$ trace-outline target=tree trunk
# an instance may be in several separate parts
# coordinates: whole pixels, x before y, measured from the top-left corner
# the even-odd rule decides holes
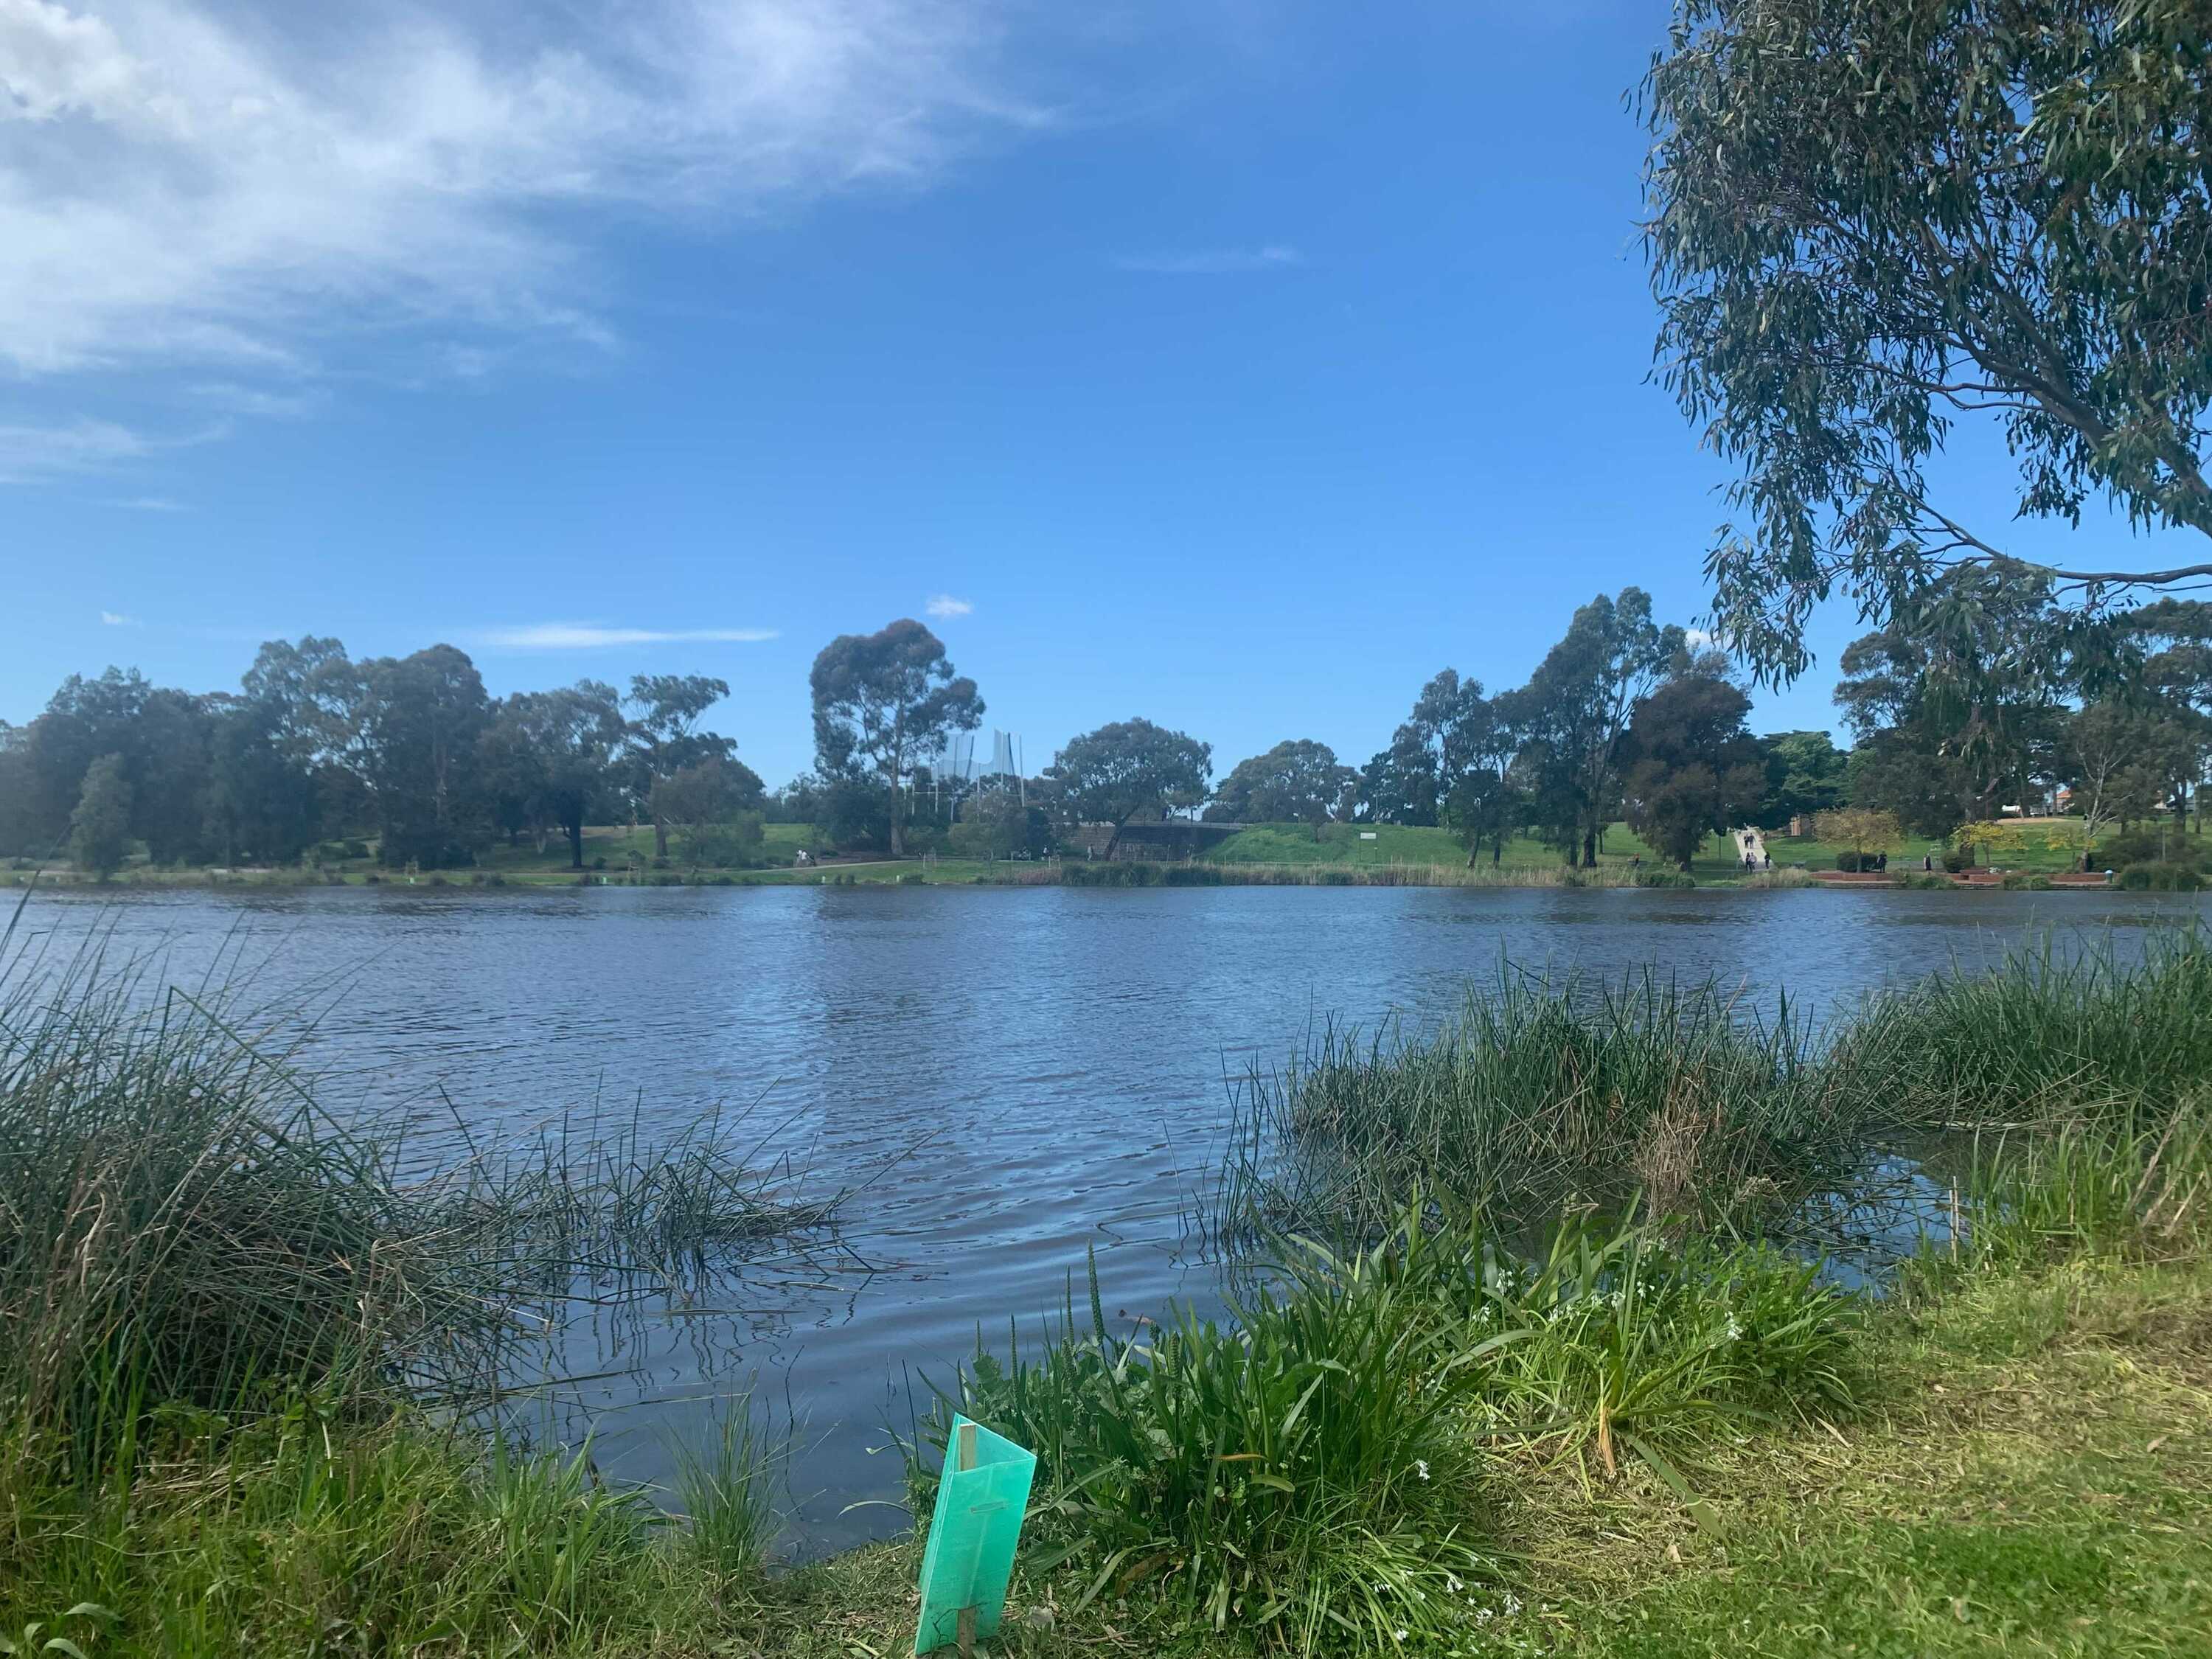
[[[569,840],[572,854],[572,869],[580,871],[584,868],[582,855],[582,828],[580,816],[576,820],[564,823],[562,827]]]
[[[653,816],[656,857],[665,859],[668,854],[668,839],[665,821],[657,810]]]
[[[1503,837],[1502,834],[1492,837],[1492,860],[1493,868],[1498,867],[1502,862],[1502,854]]]
[[[1596,866],[1596,832],[1594,827],[1585,827],[1581,867],[1594,869]]]
[[[1126,820],[1116,820],[1103,856],[1107,861],[1110,861],[1116,848]]]

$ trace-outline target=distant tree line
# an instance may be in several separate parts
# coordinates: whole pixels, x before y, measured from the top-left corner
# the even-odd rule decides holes
[[[84,868],[112,871],[138,842],[155,863],[288,863],[332,842],[373,842],[389,866],[466,865],[495,841],[564,848],[580,869],[586,823],[650,824],[657,857],[720,866],[758,861],[767,820],[810,824],[817,850],[1042,857],[1085,826],[1100,826],[1110,857],[1130,824],[1182,815],[1227,823],[1384,823],[1449,827],[1476,862],[1533,835],[1571,864],[1595,865],[1608,825],[1625,819],[1648,847],[1686,867],[1714,833],[1852,808],[1924,836],[2063,800],[2094,837],[2162,817],[2182,822],[2212,757],[2212,605],[2170,598],[2078,635],[2071,655],[2017,648],[2054,628],[2045,586],[1962,571],[1976,594],[1917,614],[1945,626],[1891,624],[1850,646],[1836,694],[1853,746],[1839,750],[1826,732],[1750,732],[1750,700],[1729,656],[1682,627],[1656,621],[1649,596],[1633,586],[1582,605],[1524,685],[1496,692],[1448,667],[1429,680],[1387,745],[1356,770],[1314,738],[1287,739],[1213,777],[1211,745],[1138,716],[1077,735],[1037,776],[974,775],[945,763],[955,737],[979,726],[985,702],[927,627],[909,619],[830,641],[811,669],[816,765],[774,796],[704,719],[729,686],[707,676],[637,675],[624,693],[599,680],[493,698],[465,653],[441,644],[400,659],[352,659],[335,639],[264,644],[237,692],[201,695],[151,685],[134,671],[70,678],[27,726],[0,726],[0,851],[44,853],[68,845]]]
[[[68,845],[88,869],[112,871],[135,841],[155,863],[290,863],[326,842],[374,841],[384,865],[428,868],[470,864],[493,841],[567,842],[573,866],[581,868],[585,823],[632,818],[653,824],[663,856],[673,829],[734,862],[759,844],[763,785],[735,756],[735,740],[700,728],[699,719],[729,688],[708,677],[637,676],[626,696],[599,680],[494,698],[465,653],[441,644],[402,658],[352,659],[335,638],[264,644],[237,692],[198,694],[151,684],[134,670],[69,678],[39,716],[22,726],[0,726],[0,848],[39,854]]]

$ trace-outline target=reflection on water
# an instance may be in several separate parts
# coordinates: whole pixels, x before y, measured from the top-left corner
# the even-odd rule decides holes
[[[595,1112],[670,1135],[718,1107],[750,1111],[768,1157],[788,1157],[802,1186],[854,1188],[837,1269],[801,1257],[673,1297],[636,1298],[560,1357],[569,1375],[621,1369],[569,1390],[594,1425],[601,1467],[645,1480],[665,1475],[667,1437],[698,1431],[716,1396],[748,1382],[807,1425],[793,1501],[809,1549],[836,1546],[902,1526],[896,1510],[848,1504],[900,1496],[896,1459],[871,1454],[888,1422],[904,1425],[914,1375],[942,1375],[976,1342],[1054,1310],[1094,1248],[1108,1307],[1143,1312],[1178,1294],[1212,1297],[1215,1270],[1178,1249],[1189,1200],[1211,1172],[1225,1118],[1225,1076],[1286,1056],[1322,1018],[1436,1020],[1508,955],[1518,964],[1616,976],[1646,963],[1686,979],[1716,975],[1770,1014],[1784,987],[1796,1010],[1817,1015],[1873,987],[1986,962],[2039,929],[2109,928],[2130,956],[2148,927],[2203,916],[2202,901],[2130,895],[1309,889],[1085,890],[789,887],[514,891],[321,890],[35,896],[24,921],[60,942],[101,925],[127,950],[163,949],[170,980],[196,979],[228,948],[255,967],[254,1000],[299,995],[319,1012],[304,1048],[331,1104],[411,1115],[411,1156],[459,1155],[463,1133],[523,1134]]]

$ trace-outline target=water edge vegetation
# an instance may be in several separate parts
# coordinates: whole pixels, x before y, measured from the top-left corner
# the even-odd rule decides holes
[[[1291,1092],[1385,1124],[1500,1120],[1472,1179],[1428,1145],[1371,1177],[1372,1203],[1261,1236],[1263,1261],[1225,1322],[1181,1311],[1121,1333],[1091,1303],[953,1376],[905,1442],[916,1495],[927,1494],[943,1401],[962,1401],[1041,1451],[1040,1478],[1008,1651],[1721,1652],[1770,1651],[1989,1652],[2024,1632],[2065,1627],[2072,1652],[2136,1652],[2212,1617],[2212,1446],[2199,1425],[2212,1372],[2206,1218],[2212,1163],[2202,996],[2212,953],[2192,934],[2128,967],[2028,957],[1882,1002],[1806,1055],[1768,1030],[1732,1036],[1699,994],[1591,1000],[1533,987],[1437,1047],[1358,1048]],[[290,1066],[204,999],[142,995],[96,962],[0,1000],[0,1637],[59,1653],[888,1653],[910,1637],[913,1547],[890,1545],[781,1574],[766,1571],[775,1447],[742,1412],[683,1462],[674,1494],[611,1486],[582,1448],[532,1451],[478,1407],[517,1325],[584,1254],[615,1248],[663,1274],[729,1242],[822,1223],[759,1182],[726,1182],[734,1156],[601,1155],[489,1179],[477,1166],[424,1186],[321,1116]],[[1589,1128],[1656,1124],[1701,1090],[1746,1121],[1765,1170],[1820,1167],[1834,1137],[1902,1121],[1967,1131],[1949,1164],[1952,1216],[1880,1299],[1845,1291],[1751,1228],[1685,1225],[1745,1179],[1740,1159],[1692,1160],[1678,1193],[1580,1157]],[[1546,1212],[1508,1215],[1480,1200],[1514,1168],[1543,1175]],[[1583,1203],[1625,1175],[1646,1205]]]

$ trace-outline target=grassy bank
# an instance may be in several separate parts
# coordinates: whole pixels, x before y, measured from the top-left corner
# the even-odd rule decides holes
[[[1836,1070],[1919,1121],[1996,1124],[1954,1159],[1956,1223],[1880,1302],[1847,1293],[1759,1239],[1565,1206],[1540,1224],[1460,1198],[1437,1143],[1395,1167],[1404,1184],[1355,1245],[1270,1232],[1232,1318],[1127,1325],[1077,1289],[1060,1320],[952,1376],[905,1444],[919,1510],[956,1401],[1039,1452],[1039,1478],[1001,1651],[1042,1656],[1264,1651],[1911,1654],[2183,1652],[2212,1616],[2212,1273],[2203,1259],[2212,1195],[2203,942],[2181,940],[2141,969],[2019,961],[1993,979],[1947,981],[1807,1054],[1653,990],[1625,1007],[1538,994],[1410,1066],[1441,1068],[1404,1097],[1558,1153],[1562,1125],[1620,1133],[1632,1110],[1704,1103],[1818,1139]],[[744,1176],[736,1147],[503,1161],[410,1185],[374,1146],[324,1121],[301,1079],[222,1012],[87,970],[0,1004],[0,1636],[27,1652],[56,1638],[90,1655],[890,1655],[912,1641],[915,1546],[890,1545],[785,1574],[763,1566],[780,1458],[739,1409],[659,1493],[609,1486],[585,1448],[531,1454],[490,1432],[489,1385],[533,1319],[613,1255],[666,1281],[823,1218]],[[1331,1103],[1364,1113],[1395,1085],[1384,1053],[1332,1085]]]
[[[1620,822],[1606,832],[1595,868],[1570,872],[1557,851],[1525,835],[1509,839],[1498,861],[1486,855],[1472,864],[1450,830],[1409,826],[1262,824],[1237,831],[1196,864],[1115,866],[1152,872],[1133,878],[1078,876],[1107,867],[1080,859],[1025,861],[842,856],[825,864],[793,862],[816,838],[810,824],[767,824],[757,869],[689,867],[678,843],[668,860],[658,861],[651,828],[597,826],[585,830],[584,870],[573,869],[566,841],[488,847],[474,867],[417,874],[414,886],[724,885],[844,884],[1173,884],[1542,886],[1668,884],[1680,874]],[[106,884],[125,886],[409,884],[410,877],[379,866],[361,842],[331,843],[303,864],[280,867],[164,867],[133,858]],[[1804,884],[1799,872],[1832,872],[1839,849],[1813,839],[1792,840],[1776,835],[1768,842],[1777,870],[1747,876],[1717,836],[1693,861],[1690,878],[1698,884],[1760,888]],[[2072,823],[2008,828],[2008,849],[1997,860],[2025,878],[2071,871],[2080,863]],[[0,880],[72,886],[90,881],[62,858],[12,860]],[[1941,842],[1908,836],[1889,851],[1900,879],[1918,873],[1923,855],[1942,853]],[[1169,879],[1170,870],[1211,872]]]

